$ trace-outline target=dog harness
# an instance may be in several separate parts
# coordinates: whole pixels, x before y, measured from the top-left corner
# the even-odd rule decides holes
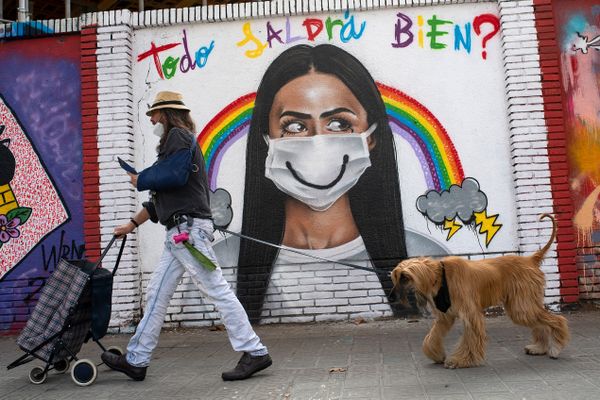
[[[437,294],[433,298],[435,306],[439,310],[444,313],[451,307],[451,303],[449,291],[446,277],[444,264],[440,261],[442,272],[442,283],[440,288]]]

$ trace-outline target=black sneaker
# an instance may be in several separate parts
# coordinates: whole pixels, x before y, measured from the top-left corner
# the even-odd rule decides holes
[[[137,367],[132,365],[127,362],[125,355],[119,355],[112,353],[108,351],[104,351],[101,356],[102,361],[109,367],[114,370],[124,373],[128,376],[134,380],[138,381],[142,381],[145,379],[147,367]]]
[[[227,371],[222,373],[222,379],[225,381],[242,380],[248,378],[257,372],[267,368],[272,365],[272,360],[269,354],[261,356],[251,356],[250,353],[244,353],[236,366],[233,370]]]

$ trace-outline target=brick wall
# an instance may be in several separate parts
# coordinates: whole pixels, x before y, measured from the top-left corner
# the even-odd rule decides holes
[[[576,247],[576,238],[572,224],[574,208],[571,198],[566,149],[566,134],[562,110],[562,94],[559,67],[559,54],[556,31],[553,15],[551,0],[534,0],[533,3],[539,42],[540,63],[544,118],[546,122],[548,131],[548,155],[550,170],[550,176],[555,213],[558,219],[559,225],[557,240],[558,263],[560,276],[560,292],[561,302],[568,303],[579,301],[579,293],[575,261]]]
[[[532,252],[544,245],[550,236],[551,226],[548,221],[537,221],[541,212],[554,213],[551,176],[549,168],[548,133],[551,129],[546,124],[542,76],[533,1],[498,1],[502,24],[506,72],[507,107],[510,120],[516,203],[519,225],[519,252]],[[186,22],[195,22],[233,20],[269,15],[290,15],[331,10],[341,10],[354,4],[345,2],[333,2],[295,7],[288,2],[274,2],[230,5],[204,8],[200,7],[178,10],[148,11],[142,14],[132,14],[132,29]],[[204,326],[221,322],[213,306],[204,302],[201,295],[190,280],[185,275],[167,311],[166,321],[168,326]],[[328,305],[322,302],[337,299],[318,299],[325,313],[315,312],[317,299],[305,299],[307,303],[298,309],[279,312],[265,311],[263,315],[263,322],[307,322],[325,319],[348,319],[365,312],[363,305],[337,302]],[[561,278],[556,250],[554,244],[543,267],[547,278],[546,303],[555,303],[562,300]],[[377,3],[362,1],[355,8],[362,9],[464,3],[464,1],[401,1]],[[227,269],[224,273],[235,289],[235,269]],[[150,273],[143,272],[142,293],[147,285]],[[563,227],[565,218],[561,216],[558,221]]]
[[[506,93],[510,126],[510,137],[513,160],[514,176],[520,250],[526,254],[537,250],[547,242],[551,233],[551,222],[538,220],[541,213],[552,213],[556,216],[561,230],[568,216],[556,208],[552,192],[554,181],[550,167],[556,144],[550,141],[552,127],[546,124],[546,105],[544,79],[542,68],[542,56],[538,47],[540,43],[537,32],[537,23],[533,0],[499,0],[506,78]],[[558,258],[556,249],[560,244],[552,246],[542,268],[546,275],[546,303],[555,303],[562,300],[561,273],[561,264],[566,260]],[[558,242],[565,237],[560,235]]]
[[[95,25],[81,29],[81,85],[82,135],[83,159],[84,229],[86,256],[91,259],[96,259],[100,254],[100,212],[99,189],[99,172],[97,139],[98,125],[97,119],[98,109],[98,91],[96,47],[97,34]]]
[[[126,222],[137,209],[137,194],[115,162],[116,154],[133,163],[136,149],[133,137],[134,111],[132,81],[132,37],[136,29],[173,24],[213,22],[271,16],[280,16],[349,9],[354,10],[485,2],[494,1],[452,0],[336,1],[321,2],[308,1],[299,3],[284,1],[233,4],[131,13],[127,11],[86,14],[79,19],[82,27],[82,97],[86,191],[86,241],[89,256],[96,255],[108,242],[116,225]],[[506,103],[509,119],[515,196],[519,228],[517,232],[520,252],[529,253],[539,249],[549,239],[551,228],[549,221],[538,221],[539,214],[545,212],[557,214],[559,225],[558,245],[553,245],[543,267],[547,280],[546,303],[568,302],[577,300],[573,234],[571,226],[572,209],[565,194],[567,189],[564,144],[564,130],[559,109],[560,84],[558,80],[555,44],[552,38],[553,27],[549,0],[497,0],[501,20],[506,89]],[[151,273],[141,272],[137,252],[137,238],[135,233],[130,236],[114,285],[112,329],[129,330],[139,317],[144,305],[142,298]],[[166,326],[203,326],[221,323],[213,305],[205,302],[189,277],[184,276],[167,311]],[[326,299],[308,299],[303,308],[292,312],[270,313],[266,322],[301,322],[353,318],[363,305]],[[116,245],[105,259],[104,267],[113,267],[116,255]],[[236,270],[232,268],[224,271],[225,278],[235,287]],[[302,278],[313,279],[314,284],[329,285],[316,275]],[[314,312],[318,301],[327,313]]]
[[[126,10],[98,14],[97,47],[96,52],[98,63],[98,162],[100,170],[100,214],[102,246],[105,247],[112,236],[115,226],[126,223],[137,210],[137,201],[136,192],[126,176],[115,161],[117,156],[133,164],[135,148],[133,137],[133,108],[131,75],[132,61],[131,41],[133,32],[131,26],[131,13]],[[130,324],[139,318],[140,312],[141,289],[140,268],[137,257],[136,232],[128,236],[126,245],[113,286],[112,326],[127,330]],[[105,259],[104,266],[112,269],[116,261],[118,246],[114,246]]]
[[[376,281],[360,279],[356,276],[360,271],[349,271],[345,267],[342,274],[326,276],[319,275],[323,268],[315,268],[311,271],[300,270],[300,266],[290,266],[293,270],[285,277],[290,279],[284,288],[280,288],[284,293],[268,291],[261,318],[261,323],[292,323],[315,322],[326,320],[346,320],[362,316],[388,316],[392,315],[388,305],[381,300],[380,304],[373,303],[373,292],[377,287],[381,292],[381,286],[376,276],[371,277]],[[359,1],[300,2],[297,7],[293,2],[244,3],[211,7],[195,7],[186,9],[149,11],[132,14],[132,26],[134,30],[146,28],[192,22],[196,23],[226,21],[268,16],[279,16],[325,12],[337,10],[356,9],[360,10],[399,7],[416,7],[426,5],[461,4],[465,0],[453,0],[425,1],[407,0],[379,2]],[[208,326],[221,323],[213,305],[205,301],[200,293],[186,274],[177,289],[167,310],[165,326],[174,327],[185,327]],[[235,268],[226,268],[223,272],[225,277],[235,290],[237,273]],[[142,298],[151,276],[150,271],[142,271]],[[281,309],[283,299],[294,300],[294,307]],[[474,0],[466,2],[491,2]]]
[[[580,136],[572,127],[576,119],[586,125],[595,118],[576,115],[577,101],[595,104],[593,99],[588,98],[588,92],[583,95],[579,94],[580,88],[574,87],[567,76],[574,70],[579,79],[588,77],[595,81],[594,71],[587,73],[580,69],[579,58],[562,48],[563,42],[570,31],[569,26],[565,26],[573,17],[586,19],[590,18],[590,23],[594,25],[593,12],[598,3],[592,0],[575,0],[568,2],[553,0],[535,0],[535,9],[540,48],[546,116],[549,128],[549,141],[552,145],[551,160],[551,168],[553,184],[553,195],[558,212],[564,216],[561,232],[562,238],[559,244],[559,253],[561,276],[561,295],[564,302],[600,299],[600,268],[598,264],[597,233],[592,230],[588,231],[570,222],[577,220],[576,214],[583,208],[578,198],[586,194],[576,187],[579,180],[585,174],[576,161],[581,155],[568,154]],[[587,125],[588,135],[594,136],[593,127]],[[597,90],[597,83],[587,90]],[[597,221],[587,221],[591,225]],[[580,100],[573,99],[581,96]]]

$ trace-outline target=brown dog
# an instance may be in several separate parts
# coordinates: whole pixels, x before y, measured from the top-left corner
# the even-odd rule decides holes
[[[553,231],[549,242],[531,256],[508,255],[491,259],[469,260],[453,256],[437,260],[426,258],[409,259],[400,263],[391,273],[395,297],[405,304],[407,292],[412,290],[430,304],[437,318],[423,343],[423,352],[436,363],[444,363],[446,368],[462,368],[480,365],[485,357],[486,334],[483,310],[488,307],[503,304],[505,311],[514,323],[532,328],[533,342],[525,347],[525,353],[532,355],[548,354],[552,358],[556,358],[570,338],[566,318],[550,313],[544,306],[545,277],[540,268],[541,262],[556,236],[556,223],[552,215],[544,214],[539,219],[550,218],[553,222]],[[463,319],[464,332],[454,353],[446,358],[442,339],[450,330],[456,318]]]

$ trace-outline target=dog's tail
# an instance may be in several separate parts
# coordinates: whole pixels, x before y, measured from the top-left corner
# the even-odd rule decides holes
[[[557,224],[555,219],[551,214],[543,213],[539,219],[540,221],[547,218],[551,219],[553,224],[553,228],[551,236],[549,240],[546,245],[534,253],[532,256],[537,262],[539,264],[542,260],[550,247],[554,241],[556,237],[557,229]]]

